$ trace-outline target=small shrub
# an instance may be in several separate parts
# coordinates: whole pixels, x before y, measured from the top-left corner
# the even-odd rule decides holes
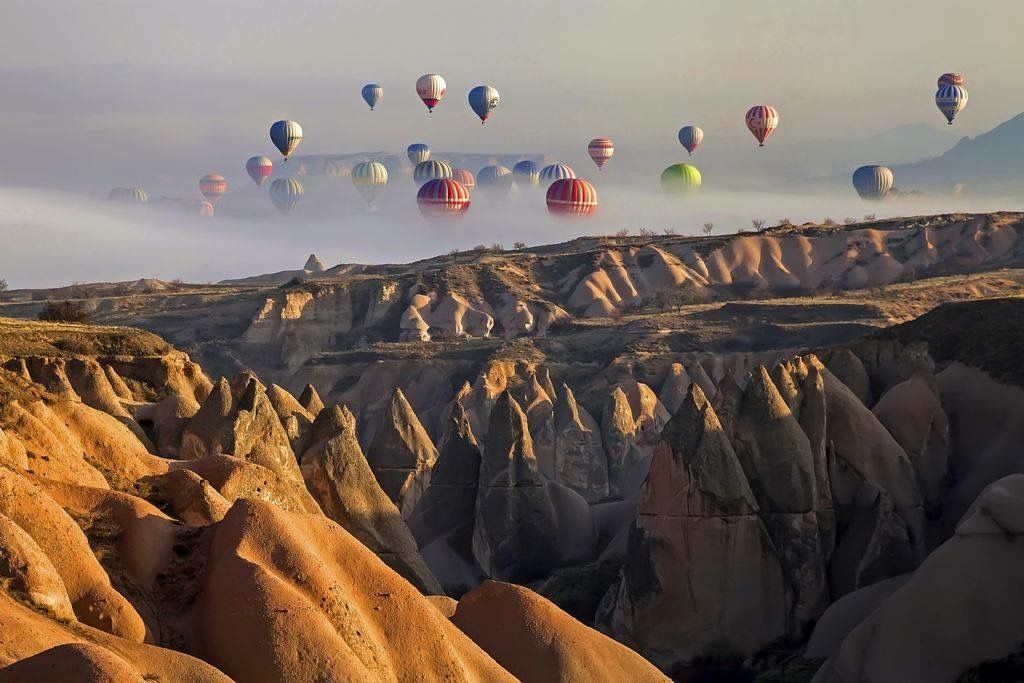
[[[876,214],[872,213],[864,215],[863,220],[866,222],[871,222],[876,220]]]
[[[514,249],[519,250],[525,249],[527,245],[526,244],[525,242],[521,241],[516,241],[513,245]]]
[[[628,236],[630,231],[628,230],[630,229],[621,229],[615,233],[615,237],[620,238],[624,238]]]
[[[501,243],[496,243],[498,242],[491,244],[491,250],[494,251],[501,252],[505,250],[504,245]]]
[[[0,291],[6,291],[8,288],[8,284],[6,280],[1,278],[0,279]]]
[[[656,236],[656,232],[654,230],[647,228],[642,228],[638,231],[640,236],[646,238],[650,238]]]
[[[83,302],[75,301],[51,302],[44,303],[37,317],[42,321],[55,322],[78,323],[86,324],[91,322],[91,312]]]
[[[829,226],[829,227],[837,225],[836,221],[830,217],[827,217],[823,220],[822,224],[825,226]]]
[[[714,228],[714,224],[712,222],[708,222],[703,224],[702,231],[706,236],[710,236]]]
[[[781,227],[789,227],[794,225],[789,217],[779,219],[778,224]]]
[[[475,246],[474,246],[471,251],[486,251],[487,247],[483,244],[479,244]]]
[[[454,248],[450,250],[446,253],[450,256],[456,256],[460,253],[458,248]]]
[[[761,232],[765,228],[766,222],[764,219],[752,219],[751,223],[753,228],[754,228],[755,232]]]
[[[677,231],[675,229],[671,228],[665,228],[662,233],[666,236],[673,236],[677,235]]]
[[[856,223],[856,219],[853,217],[845,217],[844,220],[844,224],[849,225]]]

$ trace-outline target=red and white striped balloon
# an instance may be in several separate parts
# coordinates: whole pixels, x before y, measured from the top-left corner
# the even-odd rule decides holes
[[[227,187],[227,181],[222,175],[210,173],[202,177],[199,182],[199,190],[206,200],[212,205],[216,204],[219,199],[225,194]]]
[[[609,138],[596,138],[591,140],[588,146],[588,154],[598,167],[599,171],[603,169],[604,165],[611,159],[614,153],[614,142]]]
[[[247,160],[246,167],[247,173],[257,186],[261,186],[269,178],[273,171],[273,164],[271,160],[264,156],[253,156]]]
[[[777,127],[779,122],[779,114],[773,107],[766,105],[760,105],[750,108],[746,114],[746,125],[759,143],[759,146],[763,147],[765,141]]]
[[[426,217],[460,217],[468,211],[470,204],[470,192],[463,184],[451,178],[438,178],[425,183],[419,190],[417,194],[417,202],[421,212]]]
[[[446,82],[439,74],[426,74],[417,79],[416,86],[417,93],[428,109],[428,113],[432,111],[444,97],[446,93]]]
[[[571,217],[588,217],[594,214],[598,205],[597,191],[592,184],[585,180],[576,178],[568,178],[555,181],[547,190],[546,199],[548,210],[553,215]]]
[[[476,180],[474,174],[467,169],[459,168],[452,170],[452,178],[463,185],[471,192],[476,186]]]

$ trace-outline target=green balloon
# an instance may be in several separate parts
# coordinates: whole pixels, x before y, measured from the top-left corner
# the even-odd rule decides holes
[[[702,179],[700,172],[695,166],[688,164],[675,164],[666,168],[661,175],[661,185],[664,191],[676,194],[685,194],[694,192],[701,187]]]

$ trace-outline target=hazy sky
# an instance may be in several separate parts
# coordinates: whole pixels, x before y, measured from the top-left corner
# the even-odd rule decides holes
[[[268,122],[283,117],[298,119],[307,132],[301,153],[401,149],[410,141],[426,140],[436,148],[505,152],[557,152],[600,134],[614,137],[619,148],[678,150],[674,132],[685,122],[702,124],[710,142],[749,145],[742,114],[752,103],[772,103],[783,116],[774,144],[824,137],[852,137],[914,122],[942,123],[932,101],[937,74],[949,69],[967,73],[972,100],[956,132],[975,135],[1020,111],[1021,25],[1024,21],[1022,0],[987,0],[972,6],[959,0],[805,0],[686,2],[680,0],[617,2],[513,0],[505,2],[410,2],[203,0],[4,0],[5,37],[0,43],[0,118],[7,132],[0,168],[0,183],[103,192],[112,184],[145,184],[151,193],[192,191],[196,176],[215,169],[241,181],[241,162],[252,153],[273,154],[266,135]],[[480,82],[495,85],[503,96],[501,107],[485,128],[477,124],[465,101],[466,91]],[[414,91],[415,78],[430,70],[446,76],[449,98],[428,118]],[[385,86],[384,102],[372,114],[359,98],[360,85],[370,80]]]

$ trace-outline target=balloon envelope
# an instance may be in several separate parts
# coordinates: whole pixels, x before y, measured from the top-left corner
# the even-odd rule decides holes
[[[273,164],[271,160],[264,156],[257,155],[248,159],[246,163],[246,170],[249,176],[259,188],[273,172]]]
[[[594,138],[588,145],[588,154],[595,163],[599,170],[603,170],[604,165],[611,159],[614,153],[614,142],[609,138]]]
[[[495,88],[485,85],[480,85],[475,87],[469,92],[468,99],[469,105],[482,121],[480,122],[485,124],[491,112],[496,109],[500,101],[500,97],[498,92]]]
[[[968,100],[968,93],[964,87],[955,85],[947,85],[938,89],[935,96],[936,105],[946,118],[949,125],[951,125],[959,112],[965,107]]]
[[[516,163],[513,168],[513,173],[516,185],[522,187],[536,187],[539,183],[539,168],[537,164],[530,160],[523,160]]]
[[[474,174],[467,169],[459,168],[452,170],[452,178],[466,187],[471,192],[476,186],[476,180]]]
[[[480,169],[477,175],[477,182],[480,187],[490,194],[498,195],[507,193],[511,188],[514,181],[514,177],[511,170],[506,167],[498,165],[492,165]]]
[[[376,84],[371,84],[364,85],[361,91],[361,95],[372,111],[383,96],[383,88]]]
[[[677,164],[667,167],[663,172],[660,180],[663,191],[679,194],[686,194],[694,192],[701,187],[702,179],[700,172],[696,167],[690,164]]]
[[[576,178],[576,174],[572,168],[565,164],[556,163],[547,166],[542,169],[539,176],[541,182],[548,184],[555,181],[565,179],[571,179]]]
[[[452,177],[452,170],[450,165],[446,162],[441,160],[429,159],[416,165],[413,176],[417,183],[422,184],[431,180]]]
[[[596,189],[586,180],[574,178],[566,178],[555,181],[547,190],[546,197],[547,208],[552,215],[568,217],[588,217],[594,214],[597,208],[598,202]]]
[[[417,194],[417,202],[422,214],[428,218],[437,216],[448,217],[460,217],[468,211],[470,204],[470,194],[468,189],[456,180],[449,178],[438,178],[425,183],[419,190]]]
[[[211,173],[202,177],[199,182],[199,189],[204,198],[212,204],[214,204],[225,194],[227,187],[227,181],[222,175]]]
[[[746,125],[762,147],[766,139],[772,134],[779,124],[779,114],[775,109],[767,105],[758,105],[749,109],[745,117]]]
[[[284,120],[280,120],[271,125],[270,132],[270,137],[272,142],[286,159],[291,155],[302,139],[303,135],[301,126],[296,121]]]
[[[688,125],[681,128],[678,134],[678,138],[681,145],[692,155],[693,150],[702,143],[703,136],[703,132],[701,128],[692,125]]]
[[[407,151],[407,155],[410,161],[414,166],[427,160],[430,158],[431,152],[428,146],[422,143],[415,143],[408,146]]]
[[[446,84],[444,79],[438,74],[426,74],[417,79],[416,86],[417,93],[428,109],[428,113],[432,111],[444,97],[446,93]]]
[[[966,86],[966,79],[962,74],[952,72],[943,74],[938,78],[937,87],[941,88],[948,85]]]
[[[862,199],[881,200],[888,194],[892,187],[894,178],[891,170],[887,167],[876,165],[861,166],[853,173],[852,180],[854,187]]]
[[[368,161],[357,164],[351,171],[351,177],[353,184],[363,197],[367,204],[371,205],[386,185],[388,181],[388,171],[382,163],[374,161]]]
[[[271,184],[269,193],[272,202],[277,209],[283,214],[288,214],[293,210],[300,200],[304,193],[303,187],[298,180],[291,178],[277,178]]]

